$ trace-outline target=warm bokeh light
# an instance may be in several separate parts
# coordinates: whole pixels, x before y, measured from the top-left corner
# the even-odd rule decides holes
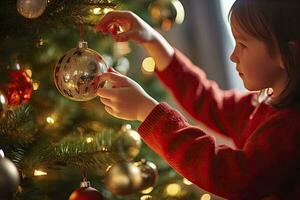
[[[167,19],[164,19],[162,22],[161,26],[162,30],[167,31],[169,31],[171,29],[172,25],[172,24],[171,20]]]
[[[142,63],[142,67],[144,71],[145,70],[147,72],[154,72],[155,68],[155,62],[153,58],[152,57],[148,57],[144,59]]]
[[[34,176],[46,176],[47,174],[48,173],[40,170],[34,170]]]
[[[192,181],[191,183],[188,179],[184,178],[183,181],[184,184],[188,185],[192,185]]]
[[[87,144],[88,143],[94,142],[92,141],[94,140],[93,137],[87,137],[86,140]]]
[[[167,195],[172,196],[176,196],[180,194],[182,188],[181,187],[179,184],[170,184],[166,187],[166,191]]]
[[[55,122],[54,118],[53,118],[49,116],[46,118],[47,123],[50,124],[54,124]]]
[[[184,8],[181,2],[177,0],[173,0],[172,3],[175,8],[177,12],[177,14],[175,19],[175,23],[180,24],[184,23],[183,22],[185,17],[185,13]]]
[[[146,189],[141,191],[142,194],[148,194],[152,192],[154,188],[152,187],[150,187]]]
[[[203,194],[200,199],[201,200],[211,200],[211,196],[208,194]]]

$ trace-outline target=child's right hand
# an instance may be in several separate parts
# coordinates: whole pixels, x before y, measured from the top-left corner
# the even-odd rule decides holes
[[[130,11],[111,11],[106,14],[96,26],[96,30],[97,30],[103,33],[111,33],[114,39],[118,42],[122,42],[130,40],[143,44],[155,40],[157,33],[153,28],[144,21],[137,15]]]

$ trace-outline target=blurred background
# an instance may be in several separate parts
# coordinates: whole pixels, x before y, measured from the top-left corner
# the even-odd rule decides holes
[[[1,72],[0,87],[0,199],[28,199],[32,200],[65,199],[73,200],[126,199],[168,199],[199,200],[222,199],[195,186],[171,169],[169,165],[145,145],[135,130],[139,127],[139,122],[119,120],[107,114],[92,88],[102,86],[94,74],[103,72],[110,66],[137,81],[152,96],[159,101],[166,101],[184,114],[192,124],[200,125],[208,134],[214,134],[202,124],[195,121],[186,114],[156,78],[154,72],[155,64],[142,48],[130,42],[117,43],[108,35],[102,35],[94,31],[94,25],[110,10],[127,9],[136,13],[160,32],[173,46],[181,51],[207,73],[208,78],[216,81],[221,88],[244,90],[241,82],[229,57],[234,47],[234,43],[228,21],[228,13],[234,0],[114,0],[1,0],[0,5],[0,68]],[[217,143],[231,145],[231,141],[226,138],[217,137]]]

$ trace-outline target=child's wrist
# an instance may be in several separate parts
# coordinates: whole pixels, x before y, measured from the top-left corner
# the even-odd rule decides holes
[[[137,120],[141,122],[143,122],[152,111],[159,103],[154,99],[153,98],[149,98],[143,105],[141,109],[141,110],[138,115],[138,119]]]

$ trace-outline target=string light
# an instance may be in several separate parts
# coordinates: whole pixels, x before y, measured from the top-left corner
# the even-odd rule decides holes
[[[148,194],[152,192],[154,188],[152,187],[150,187],[146,189],[141,191],[142,194]]]
[[[89,143],[93,142],[94,139],[91,137],[87,137],[86,140],[87,143]]]
[[[44,172],[40,170],[34,170],[34,176],[46,176],[47,174],[47,172]]]
[[[208,194],[203,194],[200,199],[201,200],[211,200],[211,196]]]
[[[182,188],[181,187],[180,185],[173,183],[175,184],[170,184],[166,187],[166,191],[167,195],[171,196],[175,196],[179,195],[179,192],[180,194]]]
[[[50,124],[54,124],[55,122],[55,121],[52,117],[48,116],[46,119],[47,123]]]

